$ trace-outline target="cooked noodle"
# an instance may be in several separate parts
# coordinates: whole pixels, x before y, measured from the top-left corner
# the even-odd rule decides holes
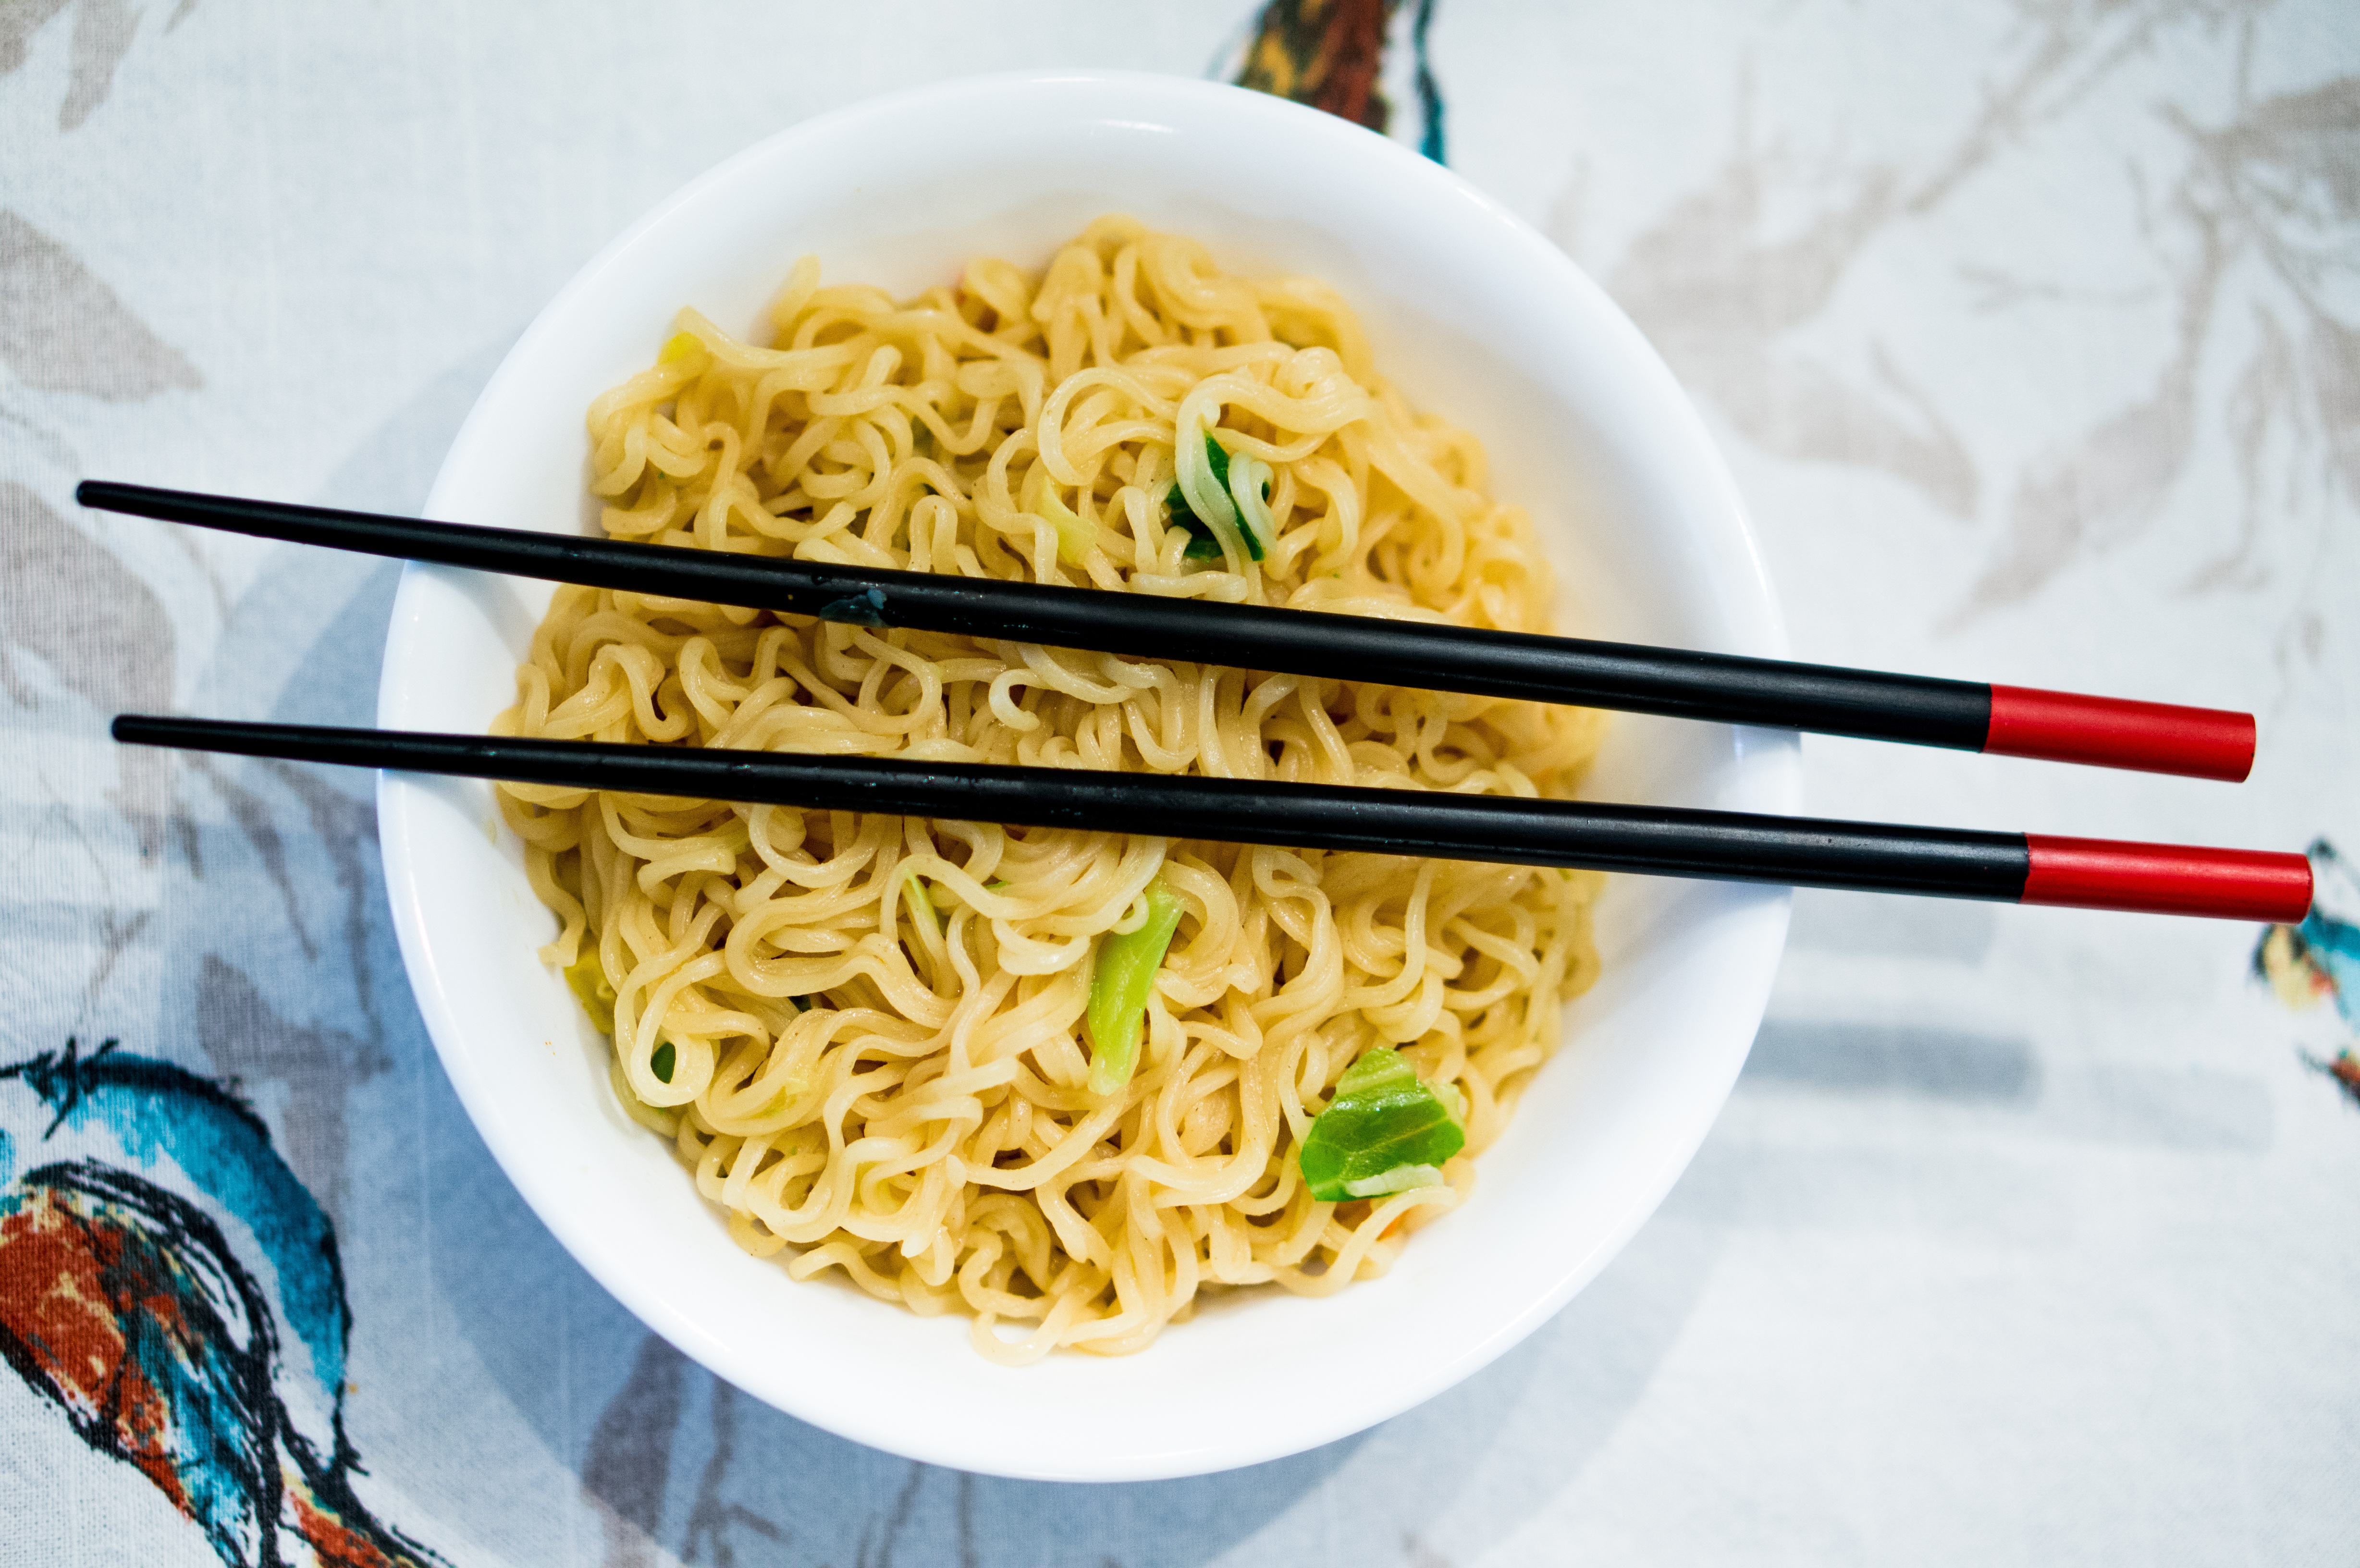
[[[670,1136],[739,1245],[805,1279],[829,1269],[923,1314],[966,1311],[984,1355],[1019,1364],[1063,1345],[1107,1354],[1141,1349],[1208,1288],[1268,1283],[1315,1295],[1384,1271],[1409,1230],[1467,1196],[1474,1163],[1560,1035],[1562,1005],[1595,976],[1588,916],[1600,879],[1551,870],[835,813],[510,784],[501,793],[536,889],[563,922],[546,956],[569,967],[594,951],[613,988],[614,1084],[628,1112]],[[989,258],[904,304],[866,286],[821,286],[815,260],[799,262],[771,312],[776,346],[748,346],[689,310],[660,361],[593,404],[594,487],[610,536],[725,550],[1544,631],[1553,588],[1526,517],[1487,497],[1483,451],[1467,432],[1409,409],[1376,372],[1352,312],[1323,284],[1225,275],[1198,244],[1109,216],[1060,249],[1040,275]],[[1593,750],[1597,715],[1577,710],[825,622],[609,591],[559,588],[499,733],[1526,795],[1568,789]],[[1362,1050],[1385,1042],[1464,1098],[1468,1142],[1439,1184],[1341,1204],[1312,1200],[1293,1156],[1332,1085]],[[1154,987],[1135,1076],[1111,1096],[1091,1094],[1085,1012],[1097,942],[1147,920],[1146,887],[1160,875],[1185,910]],[[1208,487],[1203,430],[1227,448],[1238,513],[1265,463],[1274,541],[1260,562]],[[1218,559],[1191,561],[1164,504],[1175,481],[1218,539]]]

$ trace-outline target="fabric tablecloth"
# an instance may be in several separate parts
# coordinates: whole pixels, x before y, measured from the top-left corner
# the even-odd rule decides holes
[[[0,16],[0,1563],[1002,1565],[2360,1563],[2360,895],[2333,845],[2360,844],[2360,14],[2344,0],[1399,0],[1117,4],[272,5],[225,0],[4,0]],[[1690,389],[1737,472],[1802,658],[2253,709],[2264,740],[2242,788],[1811,740],[1810,807],[1827,814],[2315,850],[2322,904],[2302,930],[1806,893],[1771,1010],[1727,1113],[1656,1218],[1559,1318],[1467,1384],[1370,1432],[1284,1462],[1184,1482],[1093,1488],[972,1478],[864,1450],[758,1404],[686,1362],[596,1288],[527,1212],[464,1118],[426,1041],[389,931],[367,779],[344,772],[116,752],[103,724],[124,709],[367,724],[395,567],[81,511],[71,490],[84,475],[414,512],[469,403],[532,313],[606,238],[694,173],[780,126],[884,90],[969,71],[1110,66],[1238,80],[1311,99],[1425,148],[1533,223],[1606,285]],[[296,1331],[350,1337],[343,1363],[272,1345],[238,1293],[308,1281]],[[115,1118],[60,1187],[46,1131],[78,1105]],[[333,1236],[329,1285],[254,1257]],[[166,1192],[143,1160],[204,1187]]]

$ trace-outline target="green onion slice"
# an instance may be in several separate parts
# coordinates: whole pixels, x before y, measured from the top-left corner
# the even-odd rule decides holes
[[[1158,877],[1145,890],[1149,914],[1141,927],[1131,932],[1108,935],[1101,943],[1093,975],[1086,1019],[1093,1050],[1088,1091],[1103,1098],[1127,1086],[1135,1070],[1141,1045],[1145,1007],[1185,906]]]
[[[574,963],[563,971],[565,980],[594,1025],[603,1034],[613,1035],[616,992],[606,973],[595,944],[585,941]],[[610,1080],[627,1113],[636,1121],[668,1138],[677,1135],[678,1113],[672,1109],[653,1107],[639,1099],[624,1073],[619,1054],[610,1061]],[[656,1078],[670,1083],[677,1064],[677,1048],[668,1040],[661,1040],[650,1063]]]
[[[943,930],[930,889],[924,879],[913,866],[903,875],[907,891],[906,900],[913,923],[923,926],[936,941],[941,941]]]
[[[1250,452],[1237,457],[1227,465],[1226,484],[1241,522],[1241,530],[1252,556],[1259,561],[1276,542],[1277,525],[1268,505],[1273,472],[1269,465]]]
[[[1205,505],[1199,508],[1185,484],[1174,484],[1164,497],[1172,523],[1191,536],[1183,559],[1215,562],[1224,558],[1219,538],[1206,511],[1219,513],[1221,521],[1238,528],[1247,553],[1257,562],[1265,558],[1267,545],[1275,544],[1275,522],[1267,506],[1271,473],[1267,465],[1248,455],[1234,470],[1229,456],[1207,430],[1203,436],[1211,485],[1199,498]],[[1242,512],[1239,511],[1250,496],[1253,504]]]
[[[1166,495],[1166,505],[1173,525],[1181,528],[1189,537],[1188,543],[1184,547],[1183,559],[1189,561],[1219,562],[1224,557],[1219,541],[1210,528],[1189,508],[1180,486],[1174,485]]]
[[[1376,1047],[1361,1054],[1343,1074],[1329,1104],[1316,1117],[1299,1153],[1299,1166],[1314,1198],[1325,1203],[1379,1196],[1443,1182],[1441,1164],[1464,1148],[1463,1104],[1450,1085],[1440,1092],[1421,1081],[1410,1062],[1391,1048]]]

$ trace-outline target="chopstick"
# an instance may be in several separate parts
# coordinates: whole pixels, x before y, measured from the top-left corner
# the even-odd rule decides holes
[[[2256,721],[2247,713],[1933,678],[1590,640],[1139,594],[1110,603],[1104,592],[421,520],[86,480],[76,490],[83,506],[271,539],[476,570],[849,622],[1111,653],[1818,733],[2234,781],[2248,776],[2256,749]]]
[[[2303,855],[1717,811],[1205,778],[377,730],[122,714],[111,733],[123,743],[341,765],[696,799],[1240,843],[2284,922],[2300,921],[2311,899],[2311,870]]]

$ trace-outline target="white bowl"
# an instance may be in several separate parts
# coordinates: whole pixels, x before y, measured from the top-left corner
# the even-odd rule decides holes
[[[1062,1353],[1027,1369],[1001,1369],[972,1352],[965,1318],[925,1319],[739,1252],[664,1145],[623,1117],[607,1085],[606,1046],[535,951],[553,931],[484,784],[386,775],[378,791],[385,873],[406,965],[442,1062],[483,1138],[526,1199],[581,1264],[655,1331],[737,1387],[831,1432],[916,1459],[1003,1475],[1091,1481],[1177,1476],[1265,1461],[1350,1434],[1438,1393],[1518,1343],[1593,1277],[1656,1205],[1707,1131],[1745,1057],[1785,940],[1785,891],[1619,877],[1597,911],[1604,978],[1569,1014],[1568,1046],[1539,1076],[1505,1139],[1482,1157],[1474,1200],[1417,1236],[1390,1276],[1315,1301],[1262,1290],[1226,1297],[1125,1359]],[[784,131],[707,173],[616,240],[551,302],[490,381],[447,456],[428,506],[433,517],[559,532],[593,531],[584,412],[593,396],[649,363],[684,303],[748,334],[796,256],[815,251],[828,278],[916,291],[984,253],[1039,265],[1054,245],[1108,210],[1201,237],[1229,268],[1324,277],[1360,310],[1383,368],[1415,403],[1472,429],[1491,453],[1496,494],[1532,511],[1561,572],[1563,625],[1595,635],[1775,657],[1786,646],[1772,592],[1726,469],[1671,376],[1625,317],[1551,245],[1448,171],[1382,138],[1321,114],[1244,91],[1160,76],[1063,74],[967,80],[878,100]],[[412,565],[401,579],[388,645],[378,719],[385,727],[479,733],[513,698],[513,670],[549,598],[548,586]],[[1587,792],[1598,798],[1763,811],[1797,807],[1800,756],[1792,735],[1627,717],[1616,720]]]

